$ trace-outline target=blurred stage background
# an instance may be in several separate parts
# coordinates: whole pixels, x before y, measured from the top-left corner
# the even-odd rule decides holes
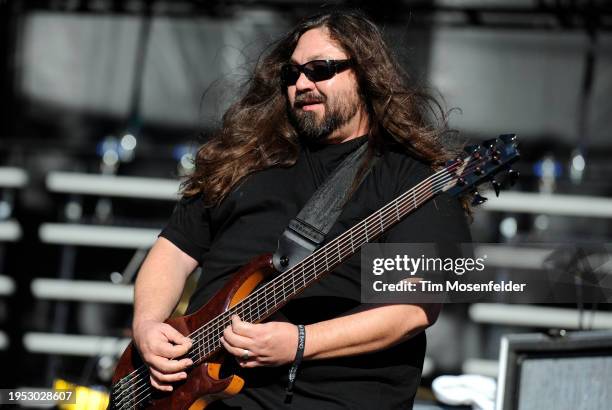
[[[85,385],[107,385],[116,354],[124,348],[131,319],[132,288],[136,268],[173,209],[179,178],[191,169],[190,160],[202,132],[213,128],[262,48],[304,16],[316,12],[322,2],[297,0],[235,1],[0,0],[0,80],[3,105],[0,135],[0,355],[5,371],[0,372],[0,387],[49,387],[58,377]],[[606,1],[554,0],[464,0],[360,2],[329,1],[328,4],[361,6],[380,25],[406,68],[418,82],[428,83],[445,97],[447,106],[460,108],[451,115],[451,125],[475,142],[513,131],[519,135],[523,157],[516,167],[522,174],[517,186],[477,210],[472,228],[475,242],[571,242],[585,240],[611,242],[612,233],[612,10]],[[427,387],[434,375],[465,372],[497,376],[500,336],[507,333],[545,331],[549,329],[612,328],[610,305],[586,306],[590,313],[581,316],[576,305],[534,305],[474,304],[447,306],[437,324],[428,333],[428,351],[421,397],[428,398]],[[507,254],[501,264],[527,260],[528,254]]]

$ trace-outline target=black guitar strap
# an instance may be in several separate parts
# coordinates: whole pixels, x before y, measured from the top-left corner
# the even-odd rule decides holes
[[[278,247],[273,256],[273,262],[277,272],[282,272],[296,264],[315,251],[323,242],[327,234],[341,213],[344,205],[349,198],[348,195],[364,155],[368,148],[367,141],[345,158],[316,191],[296,217],[292,219],[278,241]],[[377,160],[378,156],[373,156],[366,171],[358,182],[357,187],[361,184]]]

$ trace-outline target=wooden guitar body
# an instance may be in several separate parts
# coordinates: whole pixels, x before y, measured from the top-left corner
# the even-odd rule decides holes
[[[211,402],[237,394],[242,389],[244,382],[239,376],[233,375],[220,379],[220,371],[224,355],[217,354],[207,361],[193,366],[186,370],[188,378],[181,382],[173,383],[174,390],[170,392],[159,392],[148,384],[149,373],[139,376],[145,380],[148,392],[145,400],[144,387],[136,388],[129,386],[120,391],[120,381],[134,372],[142,373],[143,362],[133,342],[125,350],[118,363],[112,381],[113,385],[119,385],[118,390],[112,392],[108,409],[135,409],[139,408],[162,409],[203,409]],[[255,258],[233,275],[227,284],[206,304],[197,311],[189,315],[169,319],[165,322],[172,326],[186,337],[248,296],[265,278],[274,273],[271,254],[265,254]]]

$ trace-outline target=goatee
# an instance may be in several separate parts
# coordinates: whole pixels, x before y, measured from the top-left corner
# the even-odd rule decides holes
[[[311,93],[305,93],[297,96],[293,107],[288,107],[290,121],[301,136],[311,141],[319,141],[324,139],[337,129],[343,126],[357,113],[359,106],[355,98],[351,98],[345,94],[337,95],[332,101],[322,96]],[[321,103],[324,107],[324,112],[322,118],[318,118],[317,113],[313,111],[305,111],[302,108],[305,103]]]

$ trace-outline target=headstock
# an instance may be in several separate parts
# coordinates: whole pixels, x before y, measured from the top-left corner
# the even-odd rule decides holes
[[[445,169],[450,174],[451,180],[443,189],[452,195],[457,196],[467,191],[472,191],[473,195],[472,205],[480,205],[488,199],[479,194],[476,189],[479,184],[489,181],[497,197],[503,187],[514,185],[519,176],[518,171],[509,168],[520,156],[518,149],[518,142],[515,134],[504,134],[496,138],[484,141],[479,145],[472,145],[465,148],[465,154],[454,160],[449,161]],[[496,179],[503,171],[507,175],[502,182]]]

